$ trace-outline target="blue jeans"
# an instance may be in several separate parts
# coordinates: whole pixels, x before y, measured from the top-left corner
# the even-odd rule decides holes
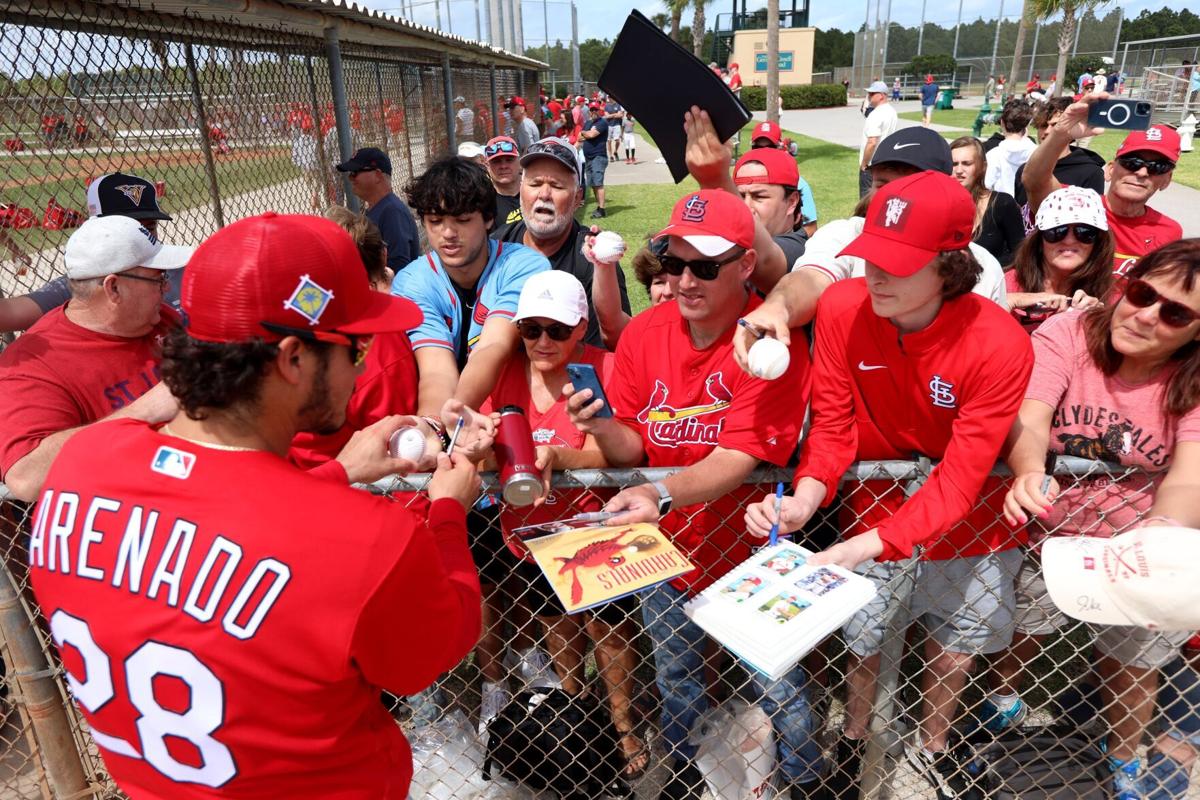
[[[662,697],[662,734],[670,752],[676,759],[693,760],[697,749],[687,743],[688,734],[697,717],[707,708],[703,672],[704,632],[687,618],[683,610],[687,595],[665,583],[641,595],[644,624],[653,644],[657,684]],[[788,780],[794,783],[806,783],[820,779],[821,752],[815,737],[814,724],[803,668],[798,666],[778,680],[773,681],[750,669],[755,698],[771,718],[777,737],[779,763]]]

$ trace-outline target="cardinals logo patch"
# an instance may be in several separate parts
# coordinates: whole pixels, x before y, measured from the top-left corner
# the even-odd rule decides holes
[[[677,408],[668,404],[669,390],[662,381],[656,381],[655,388],[646,406],[636,417],[639,422],[648,426],[649,439],[660,446],[673,447],[689,444],[716,445],[724,420],[723,413],[730,407],[733,395],[724,384],[722,372],[716,372],[707,377],[703,388],[711,402]],[[714,414],[720,415],[716,421],[708,422],[702,418]]]
[[[703,222],[705,218],[706,212],[707,201],[701,199],[698,194],[692,196],[685,204],[681,216],[682,222],[697,223]]]
[[[140,205],[143,194],[146,186],[138,184],[127,184],[114,187],[130,200],[134,205]]]
[[[293,293],[284,303],[284,309],[295,311],[305,318],[311,326],[318,324],[320,318],[327,308],[334,296],[332,292],[313,282],[308,275],[303,275]]]

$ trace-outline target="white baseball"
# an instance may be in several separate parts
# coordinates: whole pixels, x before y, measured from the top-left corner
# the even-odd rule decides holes
[[[755,376],[767,380],[773,380],[781,376],[788,368],[790,361],[790,354],[787,346],[775,338],[764,338],[755,342],[751,347],[748,354],[748,364],[750,373]]]
[[[626,251],[626,244],[618,233],[611,231],[602,231],[596,235],[592,245],[592,250],[595,260],[601,263],[610,263],[619,261]]]
[[[391,457],[409,460],[418,463],[425,453],[426,447],[425,437],[417,427],[401,427],[390,436],[388,450]]]

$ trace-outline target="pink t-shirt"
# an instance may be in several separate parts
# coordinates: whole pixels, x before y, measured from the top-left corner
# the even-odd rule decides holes
[[[1024,397],[1044,402],[1054,408],[1049,447],[1054,453],[1112,462],[1151,473],[1150,477],[1139,472],[1120,479],[1104,477],[1077,480],[1060,475],[1061,496],[1055,502],[1049,518],[1039,523],[1049,532],[1064,535],[1110,536],[1129,528],[1151,507],[1157,485],[1168,469],[1176,441],[1200,441],[1200,407],[1173,421],[1163,417],[1162,400],[1172,369],[1164,369],[1147,383],[1130,384],[1115,376],[1107,376],[1094,364],[1087,350],[1082,320],[1085,313],[1070,311],[1048,318],[1032,335],[1036,363]]]

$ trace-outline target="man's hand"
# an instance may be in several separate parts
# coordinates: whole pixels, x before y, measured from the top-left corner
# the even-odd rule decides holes
[[[463,456],[476,463],[484,458],[490,451],[495,439],[496,426],[491,417],[473,410],[459,400],[451,399],[446,401],[440,413],[448,434],[453,438],[460,417],[463,421],[463,427],[455,443],[455,453]]]
[[[734,189],[730,173],[731,149],[727,144],[721,141],[707,112],[693,105],[689,111],[685,113],[684,126],[687,136],[685,152],[685,159],[689,172],[702,189]]]
[[[1098,93],[1089,93],[1082,96],[1081,100],[1069,105],[1052,127],[1056,132],[1063,133],[1075,140],[1104,133],[1105,129],[1092,127],[1088,124],[1087,119],[1091,106],[1100,100],[1110,99],[1110,95],[1103,91]]]
[[[785,345],[790,346],[789,314],[783,303],[769,298],[766,302],[743,317],[746,323],[762,334],[774,337]],[[735,360],[742,369],[749,374],[748,357],[749,348],[759,339],[750,331],[740,324],[734,334],[733,340]]]
[[[1039,517],[1043,517],[1048,514],[1060,491],[1057,483],[1051,476],[1048,487],[1044,493],[1041,487],[1047,477],[1044,471],[1036,471],[1023,474],[1014,478],[1012,485],[1004,499],[1004,516],[1009,525],[1013,527],[1029,522],[1028,514]]]
[[[642,484],[622,490],[603,507],[605,511],[621,513],[607,521],[606,525],[614,526],[625,525],[641,522],[656,522],[660,517],[658,510],[659,493],[651,484]]]
[[[847,540],[834,545],[813,555],[807,563],[813,566],[818,566],[835,564],[851,570],[855,569],[858,565],[868,560],[876,558],[883,552],[883,545],[876,530],[873,529],[862,534],[854,536]]]
[[[409,460],[393,458],[388,454],[388,441],[392,433],[405,425],[404,420],[411,418],[393,414],[353,434],[336,459],[344,468],[351,483],[371,483],[390,475],[404,475],[417,470],[419,465]]]
[[[437,456],[437,467],[427,487],[427,494],[431,501],[447,498],[457,501],[465,510],[469,510],[479,496],[481,483],[476,466],[472,461],[456,453],[452,456],[442,453]]]
[[[780,522],[779,529],[781,533],[796,531],[805,525],[819,507],[826,493],[824,485],[810,478],[799,481],[794,495],[783,497],[780,506]],[[751,537],[758,539],[767,538],[775,520],[775,494],[768,494],[760,501],[749,506],[744,518],[747,530]]]
[[[586,388],[577,392],[572,383],[567,383],[563,389],[563,396],[567,402],[567,411],[572,424],[581,432],[594,435],[608,423],[612,422],[613,418],[602,418],[595,416],[605,405],[604,401],[598,398],[594,399],[592,390]]]
[[[535,449],[535,467],[541,471],[542,483],[542,491],[540,496],[532,503],[535,508],[543,504],[550,495],[552,476],[553,472],[556,468],[556,455],[558,448],[554,446],[538,445]]]

